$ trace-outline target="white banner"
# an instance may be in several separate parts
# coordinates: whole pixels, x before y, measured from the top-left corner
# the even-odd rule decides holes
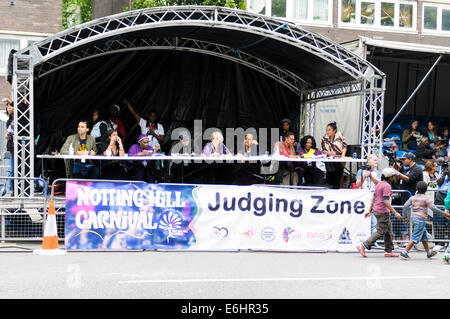
[[[188,249],[199,250],[234,250],[238,249],[265,250],[326,251],[354,251],[356,245],[370,236],[370,218],[364,218],[364,213],[369,209],[372,194],[368,191],[347,189],[339,190],[303,190],[264,186],[237,186],[203,185],[195,189],[193,193],[198,209],[196,216],[190,225],[195,235],[196,243]]]

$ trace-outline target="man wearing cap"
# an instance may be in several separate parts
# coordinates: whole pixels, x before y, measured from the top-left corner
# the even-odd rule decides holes
[[[136,160],[130,161],[132,164],[131,169],[131,173],[134,179],[147,182],[153,182],[154,180],[151,172],[151,168],[150,161],[144,160]],[[128,156],[149,156],[155,154],[159,147],[158,144],[154,150],[149,144],[149,140],[147,134],[140,134],[137,140],[137,144],[133,144],[130,148],[128,152]]]
[[[367,257],[365,250],[370,250],[378,239],[383,238],[385,246],[385,257],[398,257],[399,255],[392,252],[394,250],[392,226],[390,215],[391,212],[397,219],[401,219],[401,215],[392,207],[391,203],[392,193],[392,189],[391,185],[400,173],[396,170],[390,167],[386,167],[382,172],[381,181],[376,185],[371,205],[368,212],[364,215],[366,218],[370,217],[373,212],[377,220],[377,231],[371,235],[368,239],[356,247],[357,249],[363,257]]]
[[[416,186],[419,181],[423,181],[423,170],[420,166],[416,164],[415,160],[416,158],[414,154],[410,152],[406,152],[401,158],[403,161],[403,167],[409,167],[409,169],[399,174],[401,181],[401,185],[402,185],[401,189],[408,190],[411,194],[411,196],[414,195],[416,191]],[[402,201],[405,202],[410,196],[408,193],[406,198]]]
[[[125,138],[126,134],[126,130],[124,125],[122,121],[118,116],[120,111],[120,108],[116,103],[109,108],[109,120],[112,124],[113,128],[117,130],[120,137]]]

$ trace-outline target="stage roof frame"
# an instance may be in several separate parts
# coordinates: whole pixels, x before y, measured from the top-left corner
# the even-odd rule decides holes
[[[299,96],[301,101],[300,110],[300,133],[314,133],[313,119],[316,102],[354,95],[361,95],[361,135],[362,157],[366,158],[373,148],[380,145],[386,75],[367,61],[338,44],[321,35],[289,21],[236,9],[211,6],[175,6],[171,7],[160,7],[130,11],[94,20],[58,33],[17,52],[13,56],[12,75],[13,99],[16,104],[25,103],[27,108],[15,107],[15,123],[14,146],[16,177],[31,177],[34,169],[34,144],[22,141],[34,141],[33,114],[33,81],[77,62],[103,55],[134,50],[174,50],[195,52],[212,55],[245,65],[274,79]],[[33,194],[32,182],[28,186],[20,187],[23,194]]]

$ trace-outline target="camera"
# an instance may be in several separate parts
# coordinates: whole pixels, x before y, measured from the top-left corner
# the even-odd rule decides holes
[[[440,157],[442,158],[438,158],[437,161],[438,165],[440,165],[442,169],[448,169],[448,161],[444,160],[444,158]]]
[[[366,164],[364,168],[364,170],[369,171],[371,170],[371,166],[368,164]]]

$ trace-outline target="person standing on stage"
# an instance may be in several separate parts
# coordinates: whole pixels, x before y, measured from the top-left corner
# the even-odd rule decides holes
[[[117,130],[119,135],[121,138],[125,138],[127,133],[124,125],[122,121],[119,117],[120,108],[116,103],[109,108],[109,121],[111,124],[112,128]]]
[[[330,157],[344,157],[347,151],[347,143],[343,133],[337,131],[337,127],[336,122],[333,121],[327,125],[326,130],[326,134],[323,136],[321,144],[323,153]],[[344,180],[343,176],[344,172],[345,164],[340,162],[335,163],[327,162],[326,165],[326,183],[330,185],[335,189],[342,188]]]
[[[163,126],[157,122],[156,111],[149,111],[147,118],[142,117],[136,112],[127,99],[122,100],[127,106],[129,110],[132,114],[139,125],[141,129],[141,134],[147,134],[149,141],[149,145],[154,149],[159,143],[160,147],[163,143],[165,135]]]

